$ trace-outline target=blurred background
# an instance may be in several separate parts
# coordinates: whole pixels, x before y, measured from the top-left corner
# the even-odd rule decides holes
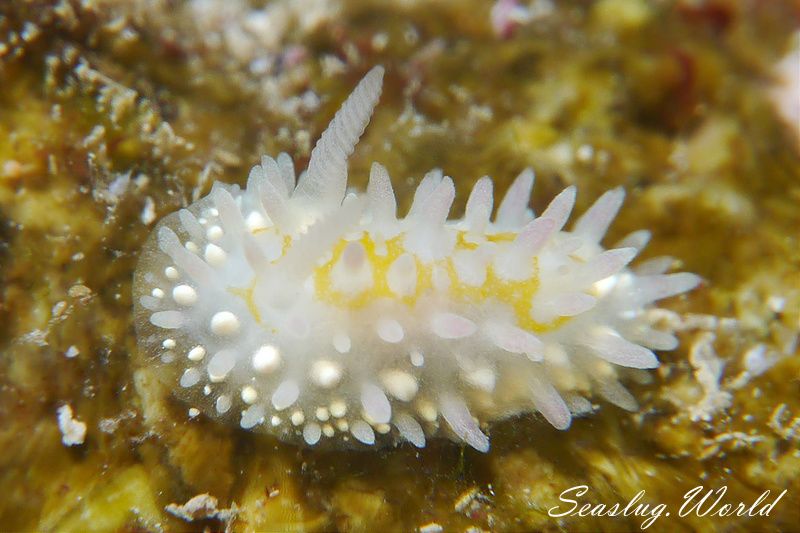
[[[728,487],[726,501],[751,503],[765,490],[789,492],[767,518],[673,516],[656,521],[650,530],[794,530],[800,522],[800,354],[800,3],[788,0],[452,0],[422,1],[6,0],[0,4],[0,488],[0,531],[229,530],[238,531],[614,531],[639,529],[639,517],[548,517],[561,491],[582,483],[591,486],[591,502],[624,503],[645,489],[646,501],[678,507],[693,486]],[[421,175],[437,166],[457,181],[456,217],[476,179],[491,174],[499,195],[526,165],[537,173],[532,207],[538,211],[567,184],[578,185],[578,213],[610,187],[625,186],[628,198],[607,242],[640,228],[654,232],[644,258],[668,254],[707,281],[698,291],[666,303],[665,320],[681,334],[681,348],[659,355],[663,363],[650,382],[630,385],[642,408],[633,414],[606,404],[562,433],[534,415],[494,424],[487,456],[442,440],[421,451],[408,446],[373,452],[324,452],[302,449],[200,418],[188,421],[184,407],[133,361],[131,278],[141,244],[159,218],[207,194],[215,179],[242,185],[261,155],[287,151],[302,169],[317,137],[356,82],[376,63],[387,70],[381,104],[349,164],[351,185],[364,188],[372,160],[384,164],[393,178],[402,214]]]

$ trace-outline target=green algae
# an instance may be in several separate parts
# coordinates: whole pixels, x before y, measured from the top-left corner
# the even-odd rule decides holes
[[[789,530],[800,521],[795,503],[800,492],[800,362],[795,344],[800,327],[800,161],[798,145],[766,99],[771,67],[783,54],[800,14],[795,3],[602,1],[560,2],[552,12],[517,29],[507,41],[494,35],[488,22],[490,5],[482,2],[344,3],[311,21],[277,1],[285,16],[272,44],[209,39],[208,28],[228,26],[247,35],[237,18],[253,6],[234,2],[233,16],[192,19],[191,4],[155,3],[148,9],[112,0],[89,2],[20,1],[0,6],[0,339],[0,487],[0,530],[175,530],[230,527],[238,531],[407,531],[434,522],[449,531],[594,530],[638,529],[636,517],[549,517],[561,491],[586,483],[595,502],[625,502],[644,489],[649,500],[678,508],[685,492],[697,485],[728,488],[730,501],[753,501],[763,490],[789,490],[768,520],[689,516],[658,519],[652,530],[760,529]],[[682,341],[677,351],[659,355],[664,364],[649,382],[630,385],[643,408],[633,415],[608,405],[561,433],[533,416],[503,421],[492,428],[492,451],[484,456],[443,441],[418,452],[408,447],[365,453],[303,451],[201,419],[187,420],[186,410],[147,369],[133,370],[130,284],[137,253],[154,220],[206,193],[215,179],[242,184],[261,153],[290,152],[302,167],[311,144],[362,73],[377,62],[387,66],[385,96],[349,167],[355,185],[363,187],[372,160],[382,161],[394,178],[400,206],[408,206],[415,182],[436,165],[455,177],[461,206],[472,183],[483,174],[493,175],[501,192],[526,164],[538,171],[533,204],[539,211],[566,183],[579,185],[579,211],[608,188],[623,184],[629,196],[607,242],[644,227],[655,234],[644,257],[669,254],[708,282],[687,297],[667,303]],[[188,523],[164,510],[206,492],[237,513],[230,525],[211,518]],[[86,443],[70,449],[62,445],[54,411],[66,403],[88,427]],[[758,376],[747,376],[747,358],[762,348],[774,365]],[[715,390],[702,376],[716,359],[726,364]],[[317,106],[292,99],[310,89],[323,98]],[[263,74],[253,63],[265,53],[276,60]]]

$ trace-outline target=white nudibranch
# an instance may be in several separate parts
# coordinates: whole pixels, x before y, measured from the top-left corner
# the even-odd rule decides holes
[[[389,444],[403,440],[423,448],[428,437],[447,436],[485,453],[490,443],[484,431],[491,421],[536,410],[554,427],[566,430],[573,416],[592,410],[588,397],[599,396],[627,410],[637,410],[637,402],[619,382],[631,369],[654,369],[659,363],[652,350],[671,350],[679,343],[672,334],[656,329],[648,317],[653,302],[694,289],[700,279],[691,273],[666,273],[671,261],[661,257],[628,267],[650,237],[648,231],[635,232],[608,251],[599,243],[623,202],[623,189],[614,189],[601,196],[569,230],[564,229],[575,202],[575,187],[565,188],[537,218],[528,206],[534,174],[525,169],[511,185],[493,220],[492,180],[485,176],[474,185],[461,220],[446,220],[455,194],[453,180],[434,169],[421,180],[406,218],[397,218],[394,192],[386,168],[374,163],[365,194],[347,192],[347,160],[369,121],[382,89],[383,68],[375,67],[359,83],[314,147],[307,170],[296,181],[293,160],[283,152],[275,160],[267,156],[251,170],[246,188],[216,183],[207,197],[161,220],[143,250],[134,278],[135,318],[143,364],[156,365],[160,374],[194,412],[310,446],[358,447]]]

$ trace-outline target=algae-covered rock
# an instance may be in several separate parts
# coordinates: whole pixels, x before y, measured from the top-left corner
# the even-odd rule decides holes
[[[368,0],[234,1],[26,0],[0,3],[0,421],[0,530],[41,531],[229,529],[235,531],[407,531],[636,530],[648,516],[602,514],[596,506],[642,502],[653,519],[649,530],[793,530],[800,521],[800,353],[800,149],[790,121],[792,84],[786,65],[795,56],[800,10],[793,1],[505,1],[381,2]],[[288,151],[302,168],[318,135],[354,83],[376,63],[387,69],[381,105],[350,163],[351,183],[363,188],[372,161],[380,161],[395,178],[399,209],[406,209],[420,177],[435,166],[456,179],[457,207],[479,176],[493,175],[499,196],[526,165],[538,175],[532,206],[538,212],[567,184],[578,186],[578,212],[609,188],[624,186],[628,198],[607,239],[609,244],[638,228],[653,232],[643,258],[673,257],[672,268],[699,273],[703,285],[652,317],[681,339],[677,350],[659,353],[659,370],[630,374],[627,383],[640,406],[632,413],[599,401],[562,433],[532,415],[512,418],[491,426],[492,448],[486,456],[445,441],[374,452],[324,452],[293,447],[192,414],[156,372],[134,360],[131,281],[141,245],[157,220],[206,194],[215,180],[243,185],[261,155]],[[787,490],[765,517],[678,512],[687,492],[726,488],[724,502],[770,502]],[[65,446],[56,413],[67,405],[86,433]],[[596,513],[568,513],[561,494],[580,486]]]

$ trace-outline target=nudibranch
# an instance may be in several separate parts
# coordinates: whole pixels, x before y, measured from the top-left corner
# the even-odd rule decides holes
[[[537,218],[528,206],[534,175],[526,169],[513,182],[493,217],[492,179],[484,177],[475,182],[461,220],[447,220],[455,193],[454,182],[437,169],[426,174],[417,188],[408,214],[398,219],[392,184],[385,168],[373,163],[366,193],[347,192],[347,160],[368,123],[382,90],[383,68],[375,67],[357,85],[314,147],[307,169],[296,181],[293,161],[285,152],[252,168],[245,189],[216,182],[208,196],[160,221],[144,247],[134,277],[135,321],[142,362],[157,367],[158,374],[187,406],[190,417],[206,416],[308,446],[366,447],[406,441],[423,448],[427,438],[444,435],[486,453],[490,442],[484,431],[490,422],[516,414],[537,411],[556,428],[567,429],[573,416],[593,409],[588,398],[599,396],[626,409],[637,409],[635,400],[619,381],[632,369],[652,369],[660,364],[652,350],[673,350],[679,341],[669,332],[658,330],[650,317],[653,302],[694,289],[700,279],[692,273],[666,273],[673,260],[664,257],[628,266],[650,237],[647,231],[635,232],[607,250],[599,243],[624,200],[622,188],[604,193],[568,230],[564,229],[575,202],[575,187],[566,187]]]

